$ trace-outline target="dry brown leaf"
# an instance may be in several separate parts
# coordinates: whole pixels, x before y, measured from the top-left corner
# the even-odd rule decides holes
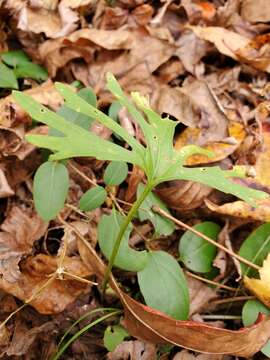
[[[270,128],[269,126],[266,122],[262,124],[262,144],[256,154],[256,159],[255,170],[256,174],[255,178],[258,183],[265,186],[270,187],[270,169],[269,165],[270,159]]]
[[[118,345],[114,351],[107,354],[106,359],[111,360],[130,360],[128,359],[137,360],[151,360],[155,359],[157,355],[157,351],[155,345],[154,345],[150,343],[145,343],[141,341],[136,340],[134,341],[124,341]]]
[[[177,48],[175,55],[178,56],[186,70],[196,76],[202,75],[204,71],[204,66],[201,60],[208,52],[210,46],[203,40],[196,36],[194,32],[189,30],[183,32],[180,37],[176,42]]]
[[[205,185],[189,181],[180,180],[178,181],[172,181],[167,183],[157,188],[155,191],[162,200],[170,207],[177,210],[182,211],[189,211],[197,208],[203,204],[205,199],[209,196],[213,189]]]
[[[158,344],[163,343],[168,343],[196,351],[214,354],[230,354],[245,357],[249,357],[259,351],[268,340],[270,335],[270,319],[262,316],[258,320],[255,325],[241,329],[236,331],[219,328],[193,321],[181,321],[173,319],[156,310],[141,304],[130,297],[121,291],[113,277],[110,281],[111,286],[119,296],[125,311],[125,325],[131,335],[144,341]],[[106,267],[93,249],[80,241],[79,250],[80,254],[85,264],[92,268],[94,267],[96,274],[102,279],[105,273]]]
[[[107,50],[120,50],[132,48],[134,40],[132,32],[127,30],[112,30],[90,29],[82,29],[72,33],[70,36],[54,40],[46,40],[39,48],[39,53],[40,57],[45,64],[51,76],[55,76],[57,69],[65,66],[67,62],[73,59],[81,57],[87,62],[90,63],[92,59],[95,48],[95,45]],[[110,59],[113,57],[110,54]]]
[[[209,27],[193,26],[188,26],[198,37],[202,39],[210,42],[214,44],[221,53],[228,56],[233,58],[233,59],[237,60],[236,52],[241,49],[248,45],[249,39],[234,32],[221,27],[213,26]]]
[[[58,11],[54,11],[54,6],[47,4],[44,6],[38,8],[36,7],[31,8],[26,5],[19,11],[18,18],[18,29],[22,30],[26,32],[39,33],[44,33],[49,38],[57,38],[68,35],[77,28],[77,23],[79,19],[78,15],[73,11],[62,1],[58,7]]]
[[[15,194],[11,187],[10,186],[5,175],[4,171],[1,168],[0,170],[0,198],[5,198],[11,196]]]
[[[10,128],[22,123],[31,124],[31,120],[29,116],[16,104],[11,95],[0,100],[0,125],[3,127]],[[54,110],[58,109],[63,102],[62,98],[56,90],[51,80],[48,80],[41,85],[37,86],[25,91],[26,94],[30,95],[33,99]]]
[[[250,40],[250,39],[235,32],[219,27],[212,27],[190,26],[188,27],[200,38],[214,44],[219,52],[234,59],[248,64],[259,70],[270,72],[270,59],[269,34],[260,35]]]
[[[214,157],[209,157],[202,155],[194,155],[190,157],[186,160],[185,165],[192,165],[205,164],[215,162],[222,160],[226,158],[230,155],[240,146],[246,135],[245,128],[241,123],[235,122],[231,122],[228,129],[229,133],[229,138],[223,142],[214,142],[206,145],[204,148],[214,153]],[[200,144],[200,129],[192,128],[187,128],[176,138],[175,143],[175,149],[180,150],[183,146],[191,144]]]
[[[49,332],[54,330],[55,326],[52,320],[39,326],[28,329],[20,322],[16,324],[15,330],[13,335],[12,340],[6,351],[5,351],[7,356],[21,356],[27,353],[30,347],[36,339],[37,337],[41,337],[43,333]]]
[[[267,258],[264,260],[262,268],[259,269],[260,279],[248,278],[250,277],[245,276],[244,279],[244,283],[247,288],[261,301],[268,307],[270,307],[270,254],[268,254]]]
[[[211,288],[202,282],[191,277],[187,276],[190,301],[190,307],[189,316],[192,316],[191,315],[199,312],[207,306],[210,300],[211,300],[217,296],[216,291]]]
[[[55,279],[46,285],[50,277],[57,269],[60,258],[58,258],[42,254],[31,257],[29,257],[20,263],[20,273],[15,283],[12,283],[4,279],[5,278],[0,279],[0,288],[25,302],[32,298],[33,298],[30,303],[37,311],[43,314],[55,314],[61,312],[77,298],[81,294],[89,291],[89,287],[86,283],[73,279],[72,277],[66,276],[62,279]],[[81,278],[87,277],[94,274],[88,270],[78,257],[65,257],[63,263],[65,271]],[[39,290],[44,287],[43,291]]]
[[[256,0],[258,1],[250,0],[243,0],[241,4],[241,15],[246,21],[253,22],[266,22],[270,21],[270,5],[268,0]]]
[[[22,257],[31,253],[35,241],[41,238],[46,232],[48,225],[34,212],[30,209],[13,206],[6,216],[5,221],[1,224],[0,241],[0,271],[2,279],[13,284],[17,281],[20,276],[20,271],[18,265]]]

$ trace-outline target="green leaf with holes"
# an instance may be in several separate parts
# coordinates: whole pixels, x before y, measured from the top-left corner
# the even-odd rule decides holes
[[[184,263],[186,267],[193,271],[203,273],[209,273],[213,268],[212,264],[217,252],[216,247],[212,244],[208,242],[201,237],[188,230],[182,235],[180,239],[179,246],[180,260]],[[209,237],[215,241],[220,231],[220,226],[213,222],[207,221],[193,226],[194,229]]]
[[[120,213],[115,210],[114,209],[110,215],[103,215],[98,225],[98,242],[102,252],[108,260],[110,258],[112,251],[114,245],[121,226],[125,218]],[[132,228],[131,223],[127,229],[124,235],[117,255],[114,264],[115,266],[125,270],[132,271],[138,271],[143,268],[146,264],[147,260],[147,251],[137,251],[131,248],[128,243],[129,238]]]
[[[244,241],[241,246],[239,251],[239,255],[253,263],[259,266],[262,266],[264,260],[270,251],[270,223],[267,223],[260,226],[251,233]],[[245,264],[241,263],[241,268],[243,275],[246,275],[250,277],[258,277],[258,272],[255,270],[249,267]]]
[[[106,191],[103,187],[99,186],[95,186],[86,192],[81,198],[79,202],[79,208],[83,211],[90,211],[99,207],[103,204],[106,199],[107,195]]]
[[[69,184],[69,179],[68,172],[66,168],[63,164],[56,162],[50,162],[50,161],[42,164],[38,169],[35,175],[34,180],[33,193],[35,206],[38,213],[45,221],[48,221],[54,219],[58,213],[64,206],[65,200],[67,196]]]
[[[116,161],[112,161],[107,167],[104,173],[104,181],[106,185],[111,185],[109,186],[117,185],[121,184],[126,178],[128,173],[128,168],[127,163],[123,162]]]
[[[166,314],[167,315],[180,320],[185,320],[188,318],[189,310],[189,296],[187,283],[183,272],[177,261],[169,254],[163,251],[150,251],[148,254],[148,258],[147,265],[142,270],[138,272],[138,280],[140,289],[147,305]]]
[[[104,345],[108,351],[114,351],[117,346],[127,337],[130,336],[128,332],[120,325],[115,325],[113,326],[108,326],[105,331],[103,341],[104,341]]]

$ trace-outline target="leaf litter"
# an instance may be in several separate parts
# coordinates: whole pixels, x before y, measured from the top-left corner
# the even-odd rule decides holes
[[[265,0],[254,2],[249,0],[209,1],[187,0],[183,1],[145,2],[137,0],[101,1],[85,0],[7,1],[0,4],[0,51],[23,49],[34,62],[46,68],[51,78],[41,84],[29,78],[20,79],[20,89],[51,110],[58,110],[64,102],[52,83],[57,80],[70,84],[76,81],[93,88],[98,97],[98,107],[106,112],[114,100],[105,88],[105,75],[109,71],[115,75],[125,92],[136,91],[147,96],[154,109],[178,122],[174,148],[180,151],[184,145],[195,144],[215,153],[213,158],[196,154],[186,159],[188,167],[220,165],[222,169],[230,170],[233,165],[247,165],[252,178],[232,180],[270,194],[269,87],[270,57],[269,36],[270,4]],[[102,194],[106,201],[99,207],[82,213],[79,208],[80,197],[96,183],[104,187],[103,178],[107,163],[93,158],[77,158],[69,168],[70,186],[67,203],[60,216],[48,223],[40,219],[33,208],[33,174],[46,156],[25,140],[25,134],[48,134],[48,128],[39,123],[33,124],[28,114],[16,104],[8,89],[1,89],[0,110],[0,179],[1,213],[0,249],[1,329],[1,358],[23,357],[27,354],[47,360],[55,353],[57,342],[70,325],[75,313],[85,314],[89,306],[96,308],[103,306],[100,290],[94,283],[101,284],[105,269],[97,243],[97,226],[103,214],[110,215],[112,207],[117,206],[125,213],[135,198],[139,185],[145,179],[137,166],[131,167],[124,183],[106,186]],[[270,199],[261,200],[258,208],[194,181],[180,180],[159,185],[152,195],[158,196],[176,217],[192,227],[210,220],[227,229],[233,252],[241,254],[257,266],[249,277],[245,274],[246,267],[241,265],[242,279],[237,282],[239,270],[229,255],[219,253],[207,274],[194,271],[186,277],[190,295],[190,316],[188,321],[175,320],[143,304],[135,274],[116,269],[110,284],[113,292],[107,296],[107,304],[124,308],[122,323],[133,338],[124,341],[112,352],[107,353],[103,343],[103,335],[106,325],[117,324],[118,319],[108,320],[77,340],[66,352],[67,359],[99,359],[105,356],[109,359],[232,359],[238,356],[250,358],[264,346],[270,336],[269,318],[261,314],[254,325],[245,328],[241,320],[241,310],[251,293],[269,307],[269,279],[268,236],[259,239],[248,235],[270,220]],[[131,239],[136,239],[134,250],[150,249],[167,252],[180,261],[179,242],[184,232],[178,228],[165,232],[152,221],[151,202],[134,223]],[[115,118],[134,138],[145,143],[141,130],[123,107]],[[95,133],[113,141],[119,141],[111,131],[96,128]],[[201,262],[200,252],[189,254],[191,261]],[[221,236],[216,240],[222,244],[226,239]],[[210,323],[218,319],[220,328]],[[248,256],[256,249],[255,259]],[[16,312],[24,304],[31,305]],[[222,271],[218,267],[222,256]],[[147,231],[140,233],[147,224]],[[83,326],[78,324],[77,331]]]

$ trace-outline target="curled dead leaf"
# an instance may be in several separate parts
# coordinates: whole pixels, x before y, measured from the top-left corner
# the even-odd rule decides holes
[[[268,307],[270,308],[270,254],[268,254],[267,258],[264,260],[262,268],[259,269],[260,279],[248,278],[250,277],[245,276],[244,279],[244,285],[261,301]]]
[[[255,2],[253,1],[255,0],[243,0],[241,4],[241,15],[246,21],[253,22],[266,22],[270,21],[270,9],[268,0],[259,0]]]
[[[270,50],[269,41],[269,34],[259,35],[251,40],[248,38],[237,33],[218,26],[214,27],[188,26],[198,37],[214,44],[219,52],[234,59],[250,65],[259,70],[270,72],[270,59],[269,54]]]
[[[155,189],[155,191],[162,200],[170,207],[177,210],[184,211],[188,211],[197,208],[202,205],[205,199],[209,196],[212,191],[212,188],[202,184],[189,181],[180,180],[178,181],[172,181],[165,184]]]
[[[270,199],[268,198],[257,202],[257,207],[252,206],[243,201],[238,201],[227,203],[220,205],[215,204],[209,200],[205,198],[205,203],[209,209],[217,213],[236,217],[265,222],[270,222]]]

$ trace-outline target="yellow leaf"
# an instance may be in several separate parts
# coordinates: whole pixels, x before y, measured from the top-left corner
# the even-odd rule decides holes
[[[270,252],[267,257],[264,261],[263,263],[263,267],[259,270],[260,278],[261,279],[248,278],[246,275],[244,278],[244,283],[247,288],[262,302],[267,306],[270,307]]]

